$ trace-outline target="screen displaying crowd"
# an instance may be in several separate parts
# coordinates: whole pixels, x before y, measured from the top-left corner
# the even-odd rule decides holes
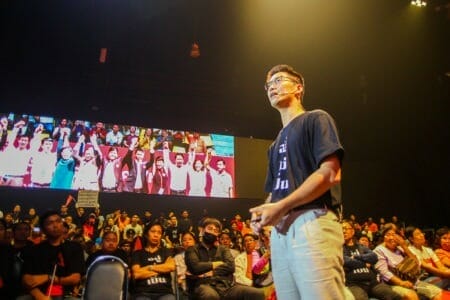
[[[99,191],[108,192],[134,192],[138,193],[216,197],[234,197],[234,136],[141,127],[70,119],[9,113],[0,115],[0,185],[30,188],[44,188]]]

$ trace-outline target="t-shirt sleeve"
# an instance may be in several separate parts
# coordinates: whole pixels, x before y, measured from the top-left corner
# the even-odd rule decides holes
[[[143,266],[141,262],[141,255],[142,251],[140,250],[133,252],[131,258],[131,266],[136,265],[140,265],[141,267]]]
[[[337,154],[340,161],[343,159],[344,150],[340,142],[336,126],[334,121],[332,117],[326,112],[318,109],[314,115],[313,128],[313,133],[312,137],[313,141],[313,149],[316,165],[318,169],[323,160],[327,157],[333,154]]]
[[[76,243],[72,243],[71,247],[72,247],[71,257],[69,258],[70,262],[70,265],[67,271],[68,274],[78,273],[82,275],[85,274],[85,263],[83,250],[80,244]]]

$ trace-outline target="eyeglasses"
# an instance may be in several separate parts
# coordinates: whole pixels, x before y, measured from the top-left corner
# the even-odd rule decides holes
[[[293,79],[289,77],[284,76],[280,76],[276,78],[275,78],[272,80],[265,83],[264,87],[266,91],[268,91],[272,85],[277,85],[277,86],[281,84],[281,82],[286,81],[290,81],[295,83],[299,83],[298,80]]]

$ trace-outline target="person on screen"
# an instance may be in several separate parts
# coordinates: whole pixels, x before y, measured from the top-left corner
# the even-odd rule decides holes
[[[169,142],[164,142],[163,147],[163,154],[165,163],[170,172],[170,194],[175,195],[186,195],[187,187],[187,179],[189,167],[192,165],[192,161],[194,157],[194,152],[190,151],[189,154],[189,158],[187,163],[184,162],[184,157],[182,153],[175,153],[175,164],[170,160],[169,151]]]
[[[121,171],[123,166],[122,159],[119,155],[118,147],[112,145],[108,150],[107,155],[103,156],[102,152],[99,152],[99,154],[102,159],[102,163],[100,175],[100,182],[101,190],[107,192],[117,192],[122,190],[121,179]]]
[[[32,137],[26,135],[22,136],[18,136],[18,132],[25,126],[25,121],[21,120],[16,123],[8,137],[7,145],[1,153],[0,151],[0,185],[20,187],[24,186],[24,178],[27,174],[28,165],[32,155],[36,152],[39,147],[40,143],[39,137],[43,130],[43,126],[41,124],[37,126],[34,132],[34,136]]]
[[[63,146],[65,137],[69,137],[71,132],[70,128],[67,127],[67,119],[61,119],[59,125],[55,127],[52,133],[52,138],[56,140],[58,144],[57,145],[57,151],[60,151]]]
[[[127,153],[123,159],[123,164],[128,166],[128,174],[124,181],[124,186],[123,190],[127,192],[148,193],[147,178],[147,170],[151,168],[153,164],[154,156],[154,140],[150,144],[150,160],[148,161],[144,160],[145,154],[144,150],[140,148],[135,148],[138,144],[138,139],[139,138],[135,137],[130,145]],[[134,158],[132,157],[134,152]]]
[[[207,154],[206,167],[210,174],[212,180],[211,195],[212,197],[216,197],[233,198],[233,183],[231,175],[226,171],[226,165],[225,160],[220,158],[216,162],[216,170],[210,166],[211,154],[211,148],[209,148]]]
[[[59,157],[56,166],[52,179],[50,183],[50,188],[61,189],[71,189],[72,187],[73,180],[75,169],[76,162],[73,156],[73,150],[70,146],[69,141],[69,136],[65,134],[63,146],[58,156]]]
[[[129,147],[131,146],[133,140],[137,138],[139,141],[138,131],[136,126],[130,126],[128,133],[124,138],[123,141],[123,146],[128,148]]]
[[[141,132],[139,136],[139,148],[143,149],[144,150],[150,150],[150,145],[152,141],[156,141],[155,140],[153,136],[153,130],[150,128],[148,128],[144,130],[141,130]],[[130,130],[131,132],[131,127]]]
[[[41,146],[39,151],[35,152],[32,156],[30,162],[31,186],[34,188],[49,188],[56,167],[57,159],[57,153],[53,149],[53,139],[49,138],[44,138],[41,142]]]
[[[92,137],[91,147],[86,148],[83,155],[79,156],[79,149],[81,144],[85,144],[85,135],[81,135],[77,143],[74,148],[74,152],[73,157],[77,160],[78,164],[78,169],[75,175],[73,186],[74,189],[79,189],[97,191],[99,190],[99,184],[98,179],[99,169],[101,165],[101,160],[98,153],[101,151],[96,141],[97,140],[95,134]]]
[[[121,146],[122,144],[123,139],[123,135],[121,131],[120,130],[119,125],[115,124],[114,124],[112,128],[113,129],[109,131],[106,136],[106,145],[113,146]]]
[[[100,145],[104,145],[106,141],[106,137],[107,133],[106,129],[104,127],[104,123],[102,122],[97,122],[95,126],[91,130],[91,136],[95,134],[95,135],[97,139],[97,144]]]
[[[206,196],[207,171],[204,166],[204,162],[200,159],[196,158],[191,166],[188,171],[189,181],[189,189],[188,196]]]
[[[170,193],[169,180],[168,172],[167,171],[165,167],[164,158],[158,155],[155,159],[155,163],[152,172],[148,175],[151,176],[151,189],[150,189],[152,194],[157,194],[161,195],[166,194],[166,195]]]
[[[4,147],[5,147],[7,143],[8,129],[8,120],[7,116],[4,115],[0,117],[0,151],[2,151]]]

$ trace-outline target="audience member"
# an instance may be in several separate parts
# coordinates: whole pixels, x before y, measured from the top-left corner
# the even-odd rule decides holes
[[[435,252],[438,257],[441,261],[446,267],[450,268],[450,228],[446,227],[445,227],[438,229],[436,233],[435,244]]]
[[[399,273],[396,271],[396,267],[407,257],[417,260],[414,254],[409,249],[404,239],[400,234],[395,224],[385,224],[385,229],[382,233],[383,243],[377,246],[374,250],[378,257],[378,261],[375,265],[376,270],[379,272],[383,281],[391,285],[394,292],[401,295],[405,299],[419,299],[418,294],[428,298],[429,299],[438,300],[441,296],[442,290],[436,286],[419,280],[415,278],[401,278]]]
[[[161,240],[163,232],[163,227],[156,223],[149,226],[144,230],[144,234],[146,242],[144,249],[133,252],[131,265],[134,282],[133,298],[137,300],[150,300],[157,299],[164,300],[175,299],[172,288],[170,272],[175,271],[175,262],[169,249],[161,246]]]
[[[123,249],[118,248],[119,242],[117,235],[113,232],[109,231],[104,233],[102,238],[101,247],[100,249],[89,256],[86,261],[86,268],[88,268],[93,261],[100,256],[104,255],[108,255],[115,256],[121,259],[126,263],[128,262],[127,254]]]
[[[50,211],[43,214],[40,218],[40,227],[46,235],[47,239],[39,244],[33,246],[24,259],[24,267],[23,284],[34,298],[39,299],[50,296],[54,299],[61,299],[66,296],[72,294],[73,287],[79,284],[82,274],[84,274],[84,260],[82,248],[79,244],[69,241],[63,240],[63,222],[57,211]]]
[[[182,234],[181,241],[182,251],[174,256],[176,267],[177,280],[179,288],[179,291],[182,295],[181,299],[188,299],[188,294],[186,282],[186,276],[192,275],[187,271],[187,267],[185,261],[185,251],[190,247],[196,245],[196,240],[194,234],[191,232],[186,232]]]
[[[217,244],[218,237],[221,231],[221,224],[218,219],[208,218],[204,220],[200,234],[202,237],[202,242],[194,246],[190,247],[186,250],[185,259],[187,269],[192,275],[186,277],[188,289],[190,294],[201,299],[260,299],[264,299],[264,295],[262,291],[255,288],[233,283],[233,274],[235,270],[234,260],[228,248]]]
[[[240,253],[240,250],[234,248],[234,243],[233,245],[232,239],[228,230],[227,229],[223,231],[222,231],[220,235],[219,236],[219,244],[229,249],[230,252],[234,260]]]
[[[350,221],[344,221],[342,224],[345,244],[343,249],[344,261],[344,268],[346,285],[354,296],[356,300],[368,300],[370,296],[378,299],[393,300],[391,299],[401,300],[401,296],[393,291],[390,286],[382,282],[378,282],[377,278],[377,274],[373,271],[373,267],[378,260],[377,255],[368,248],[358,243],[354,239],[355,231]]]
[[[420,263],[421,268],[423,273],[420,278],[422,280],[426,282],[431,283],[443,289],[447,289],[450,285],[450,269],[445,266],[436,255],[431,248],[425,246],[425,237],[423,233],[419,228],[412,226],[408,226],[405,230],[405,234],[410,243],[409,250],[416,256]]]

